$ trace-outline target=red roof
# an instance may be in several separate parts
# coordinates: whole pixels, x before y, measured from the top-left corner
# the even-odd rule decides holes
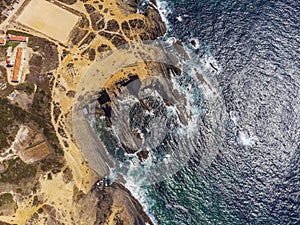
[[[22,54],[23,50],[22,48],[18,48],[17,51],[16,59],[15,61],[13,73],[12,80],[12,82],[19,82],[19,78],[18,77],[21,65],[22,58]]]
[[[28,38],[29,37],[21,36],[16,36],[10,35],[9,38],[10,41],[25,42],[27,42]]]
[[[5,39],[0,37],[0,44],[5,44]]]

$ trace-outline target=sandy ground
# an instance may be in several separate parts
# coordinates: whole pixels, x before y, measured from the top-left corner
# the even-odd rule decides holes
[[[50,3],[43,0],[31,0],[31,2],[26,6],[24,10],[21,14],[16,21],[33,29],[40,32],[45,34],[50,37],[62,43],[66,43],[68,39],[69,34],[79,20],[79,17],[55,5]]]
[[[136,46],[138,48],[132,48],[126,51],[114,49],[109,56],[103,59],[96,60],[89,68],[84,77],[83,76],[77,89],[78,90],[77,95],[78,97],[88,91],[99,91],[101,88],[110,86],[116,82],[121,80],[128,76],[125,74],[131,73],[133,74],[139,72],[144,72],[140,74],[140,79],[147,77],[147,73],[144,61],[147,59],[153,61],[167,62],[167,58],[159,57],[164,55],[162,49],[151,45],[145,45],[141,44]],[[127,73],[120,73],[120,70],[126,68],[128,66]],[[97,80],[97,82],[94,81]]]
[[[16,135],[15,139],[9,148],[0,154],[0,162],[2,162],[11,158],[14,157],[17,152],[22,146],[25,141],[26,141],[29,131],[29,130],[26,126],[22,125]]]

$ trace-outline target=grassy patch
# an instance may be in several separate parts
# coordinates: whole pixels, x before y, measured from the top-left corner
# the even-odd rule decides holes
[[[11,193],[4,193],[6,194],[1,194],[0,197],[0,207],[5,206],[3,205],[14,203],[14,201],[13,197]]]
[[[52,124],[51,119],[50,109],[51,105],[51,92],[38,88],[36,93],[35,94],[32,106],[30,118],[31,120],[36,122],[43,131],[43,134],[46,138],[48,142],[51,147],[57,154],[62,156],[63,152],[56,135],[55,130]]]
[[[0,175],[0,182],[15,184],[20,184],[21,181],[27,179],[29,179],[35,177],[37,170],[36,166],[32,165],[28,165],[23,162],[20,158],[14,158],[16,159],[11,159],[7,161],[8,165],[7,164],[7,169],[2,173]]]
[[[20,36],[32,37],[32,35],[24,32],[13,30],[9,30],[5,33],[13,35]]]
[[[34,85],[29,83],[22,83],[15,87],[15,89],[19,91],[23,91],[29,95],[33,94],[34,90]]]
[[[54,43],[46,39],[34,36],[29,38],[28,47],[32,48],[34,52],[39,53],[42,57],[42,73],[46,73],[52,70],[57,68],[59,64],[57,45]]]
[[[26,118],[28,118],[25,111],[19,107],[14,105],[10,104],[8,100],[3,98],[0,98],[0,113],[1,117],[0,124],[0,148],[2,149],[8,147],[9,147],[10,141],[11,140],[13,140],[18,130],[19,124],[22,123],[26,122]]]
[[[38,87],[36,92],[34,95],[32,104],[29,113],[18,106],[11,103],[6,97],[6,95],[0,98],[0,113],[1,117],[0,122],[0,151],[10,146],[21,124],[26,125],[44,136],[48,146],[53,150],[53,153],[45,158],[36,163],[28,165],[19,158],[12,159],[5,161],[5,170],[0,173],[0,182],[13,184],[20,187],[22,183],[22,187],[34,185],[33,181],[39,172],[44,172],[51,171],[55,173],[59,172],[64,165],[65,161],[62,157],[64,153],[60,145],[51,121],[51,112],[50,108],[52,99],[51,96],[51,86],[52,88],[51,78],[47,78],[46,80],[40,79],[52,74],[47,72],[57,68],[59,62],[58,57],[57,45],[45,39],[37,37],[21,32],[11,30],[6,33],[16,35],[21,35],[29,37],[29,46],[31,46],[36,54],[41,56],[42,60],[37,66],[41,67],[38,72],[31,75],[35,78],[33,80],[15,87],[16,90],[24,91],[29,94],[33,93],[34,89],[34,85],[31,83],[36,83]],[[0,50],[4,55],[8,46],[3,46]],[[6,79],[6,74],[3,73],[3,79]],[[19,44],[17,43],[7,43],[7,45],[12,44]],[[22,188],[17,191],[22,192]],[[3,71],[7,68],[2,67]]]
[[[5,67],[4,66],[0,66],[0,81],[2,81],[2,82],[6,80],[7,78],[7,71]]]
[[[9,41],[7,43],[6,41],[5,47],[12,47],[12,50],[14,50],[14,48],[18,46],[20,43],[21,42],[17,42]]]

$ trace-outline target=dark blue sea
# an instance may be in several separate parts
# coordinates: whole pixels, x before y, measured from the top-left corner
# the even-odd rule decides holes
[[[160,2],[167,20],[169,31],[165,38],[173,37],[183,42],[188,52],[200,59],[211,59],[219,70],[212,75],[213,86],[219,93],[221,105],[206,114],[220,113],[220,117],[202,116],[203,121],[217,124],[220,130],[208,135],[215,135],[214,141],[209,143],[209,151],[215,151],[215,157],[207,168],[199,169],[202,148],[206,148],[201,139],[205,140],[205,132],[199,134],[199,148],[185,167],[169,178],[155,185],[142,187],[143,198],[140,199],[157,224],[164,225],[293,225],[300,224],[300,2],[296,0],[251,0],[181,0]],[[194,46],[190,43],[194,40]],[[199,133],[203,128],[199,127]]]

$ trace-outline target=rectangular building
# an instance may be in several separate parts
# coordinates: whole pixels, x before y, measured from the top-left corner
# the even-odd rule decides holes
[[[8,35],[8,37],[9,41],[20,42],[28,42],[28,37],[22,36]]]
[[[18,83],[20,81],[21,75],[21,67],[23,51],[23,48],[17,48],[17,52],[15,61],[14,65],[13,74],[11,82]]]

